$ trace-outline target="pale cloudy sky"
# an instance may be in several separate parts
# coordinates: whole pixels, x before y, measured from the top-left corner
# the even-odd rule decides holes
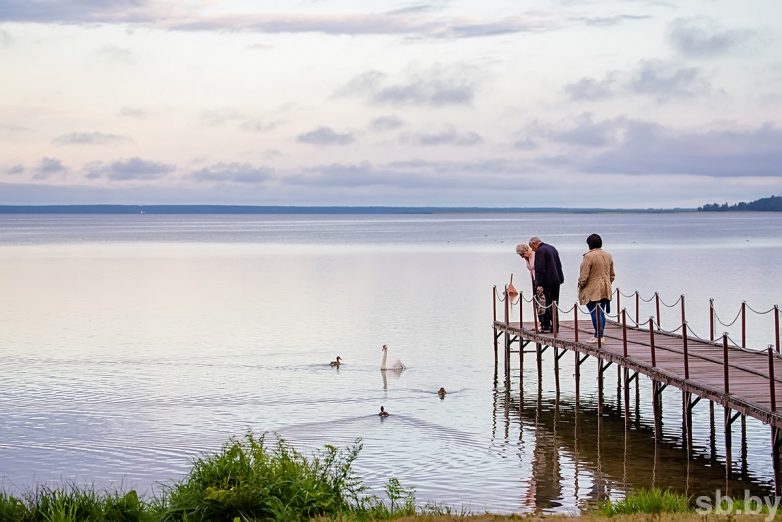
[[[192,203],[282,205],[414,205],[625,207],[693,206],[712,201],[738,201],[782,193],[782,3],[777,0],[600,1],[452,0],[214,0],[0,0],[0,204],[99,203]]]

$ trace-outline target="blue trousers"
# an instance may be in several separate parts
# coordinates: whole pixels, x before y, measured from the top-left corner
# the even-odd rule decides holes
[[[606,323],[605,313],[610,311],[610,301],[606,299],[599,301],[592,301],[587,304],[587,307],[590,312],[593,328],[595,333],[595,337],[598,337],[598,320],[599,322],[599,336],[601,337],[605,336],[605,321]]]

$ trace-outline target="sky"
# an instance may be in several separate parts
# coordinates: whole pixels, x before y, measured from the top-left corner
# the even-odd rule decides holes
[[[273,0],[0,0],[0,204],[182,204],[665,208],[750,200],[782,193],[782,5],[778,0],[690,0],[683,2],[660,0]]]

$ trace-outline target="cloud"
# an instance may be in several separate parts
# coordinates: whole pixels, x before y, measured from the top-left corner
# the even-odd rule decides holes
[[[548,131],[548,136],[552,139],[559,142],[574,145],[589,147],[601,147],[609,145],[616,141],[621,133],[626,122],[626,118],[618,118],[600,121],[595,121],[590,113],[584,113],[575,118],[574,124]]]
[[[53,176],[66,174],[68,170],[59,159],[46,157],[42,158],[37,166],[33,168],[33,179],[40,180],[48,179]]]
[[[120,116],[134,118],[142,119],[150,115],[150,113],[142,108],[134,107],[124,107],[120,109],[119,114]]]
[[[380,132],[394,130],[404,125],[401,119],[395,116],[381,116],[372,120],[369,125],[372,130]]]
[[[263,121],[259,120],[246,120],[239,125],[239,128],[244,131],[262,133],[271,131],[279,127],[283,122],[282,120]]]
[[[566,85],[564,89],[566,93],[572,100],[581,101],[591,101],[609,98],[616,94],[617,72],[612,72],[606,74],[602,80],[598,80],[591,78],[583,78],[573,83]]]
[[[56,137],[53,141],[55,144],[62,145],[107,145],[124,142],[132,141],[126,136],[108,133],[96,132],[73,132]]]
[[[411,143],[416,145],[427,146],[454,145],[459,146],[473,146],[483,143],[483,139],[479,134],[472,132],[460,133],[453,129],[449,129],[442,132],[436,133],[420,133],[404,135],[401,139],[402,142]]]
[[[127,49],[112,45],[105,45],[99,49],[98,54],[111,62],[127,64],[132,64],[134,61],[133,53],[128,49]]]
[[[60,23],[104,23],[151,22],[154,18],[146,0],[48,0],[44,1],[34,0],[4,0],[0,5],[0,21],[11,22]]]
[[[628,85],[631,91],[638,94],[649,95],[660,98],[669,97],[691,97],[708,91],[710,87],[707,81],[702,77],[698,68],[679,65],[661,60],[644,60],[639,65]]]
[[[297,142],[316,145],[347,145],[352,143],[356,140],[352,133],[340,133],[336,132],[331,128],[326,126],[322,126],[310,131],[297,136]]]
[[[16,175],[23,174],[26,170],[24,166],[20,164],[18,164],[4,169],[4,173],[11,175]]]
[[[699,68],[682,64],[676,61],[669,61],[657,59],[641,60],[634,69],[628,72],[610,71],[601,79],[583,78],[564,86],[564,90],[570,99],[576,101],[595,101],[619,96],[634,95],[648,96],[661,101],[671,98],[687,98],[704,94],[710,91],[711,87]]]
[[[160,179],[175,170],[175,166],[159,162],[149,161],[135,157],[126,160],[116,161],[111,163],[101,162],[95,162],[86,166],[87,174],[87,178],[92,179],[104,178],[115,181],[144,181]]]
[[[235,109],[227,108],[220,108],[204,111],[200,116],[201,122],[209,126],[216,126],[223,125],[227,123],[231,123],[243,119],[243,115]]]
[[[355,77],[334,94],[339,97],[359,96],[374,104],[383,105],[443,106],[472,104],[478,82],[476,71],[470,67],[455,65],[447,67],[439,66],[426,71],[412,74],[407,80],[400,83],[390,82],[386,74],[376,70],[363,73]]]
[[[701,18],[684,18],[675,20],[669,24],[667,35],[667,40],[676,51],[685,57],[692,58],[712,57],[730,52],[743,45],[755,37],[755,33],[749,30],[741,29],[724,29],[715,19]]]
[[[583,20],[586,25],[604,27],[614,26],[627,21],[635,21],[652,19],[652,16],[646,15],[618,14],[620,15],[614,15],[599,17],[584,17]]]
[[[245,163],[234,163],[219,163],[197,171],[192,174],[192,178],[199,182],[209,182],[245,184],[250,184],[254,185],[263,183],[273,176],[275,170],[264,167],[258,167]]]
[[[768,123],[756,128],[723,127],[705,131],[679,130],[646,121],[618,118],[594,124],[604,129],[605,133],[613,136],[613,140],[606,140],[608,148],[592,156],[584,157],[575,156],[574,165],[585,171],[592,172],[651,175],[658,174],[697,175],[712,177],[779,177],[782,160],[782,129]]]

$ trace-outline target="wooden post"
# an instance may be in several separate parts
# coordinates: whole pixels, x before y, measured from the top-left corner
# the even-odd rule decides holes
[[[778,497],[782,492],[782,483],[780,480],[780,460],[778,438],[778,429],[772,424],[771,428],[772,450],[772,464],[774,480],[775,493]],[[774,364],[774,351],[772,345],[768,345],[769,381],[770,403],[770,408],[772,413],[776,413],[776,398],[775,387]]]
[[[560,390],[559,367],[559,355],[558,348],[554,347],[554,363],[555,383],[556,397],[557,405],[559,400],[560,394]],[[565,349],[563,349],[564,354]]]
[[[496,285],[494,285],[492,290],[493,314],[493,338],[494,352],[495,370],[495,374],[498,364],[498,338],[496,324],[497,318],[496,295]]]
[[[523,291],[519,291],[519,328],[521,329],[524,327],[523,322],[523,312],[524,304]]]
[[[580,404],[579,403],[580,397],[580,355],[578,351],[574,351],[575,363],[575,389],[576,405]]]
[[[556,339],[558,335],[558,326],[559,328],[558,319],[558,305],[555,301],[552,307],[552,333],[554,338]]]
[[[726,472],[728,477],[730,477],[732,468],[732,440],[731,417],[731,411],[729,407],[725,406],[724,411],[725,448],[726,462]],[[726,395],[730,393],[729,382],[729,371],[728,340],[727,333],[723,333],[723,349],[724,383],[725,393]]]
[[[658,330],[661,329],[661,322],[660,305],[660,301],[659,292],[655,292],[655,300],[656,312],[657,326]]]
[[[601,416],[603,411],[603,384],[604,380],[603,373],[603,363],[602,359],[598,358],[597,360],[598,364],[598,415]]]
[[[746,349],[746,301],[742,301],[741,310],[741,347]]]
[[[653,406],[654,428],[654,439],[656,444],[661,443],[661,418],[660,420],[661,412],[659,406],[658,393],[659,383],[652,378],[652,394]]]
[[[650,316],[649,321],[650,346],[651,354],[651,359],[652,367],[656,367],[656,354],[655,341],[653,323],[653,317]]]
[[[626,366],[623,370],[624,384],[624,414],[625,428],[626,430],[629,426],[629,370]]]
[[[710,297],[709,302],[709,312],[710,318],[709,316],[710,332],[710,341],[714,341],[715,339],[714,311],[714,299]]]
[[[504,339],[505,339],[504,360],[506,381],[510,374],[510,334],[507,328],[509,325],[509,297],[507,285],[504,290],[504,321],[506,325]]]
[[[780,318],[779,306],[775,304],[774,308],[775,322],[775,341],[776,349],[777,353],[780,353],[780,327],[779,320],[780,322],[779,316]]]
[[[576,343],[579,342],[579,332],[578,311],[578,303],[574,303],[574,340]]]
[[[616,291],[616,304],[617,316],[617,320],[619,320],[619,312],[622,308],[621,307],[621,293],[619,288],[617,288]]]
[[[684,378],[689,380],[690,376],[690,357],[689,353],[687,349],[687,321],[682,322],[682,347],[684,350]]]
[[[727,333],[723,333],[723,363],[724,385],[724,390],[725,394],[730,394],[729,379],[729,359],[728,338]]]
[[[621,317],[622,323],[623,347],[623,355],[626,359],[628,356],[627,332],[626,317],[626,310],[622,309]]]
[[[640,319],[639,321],[640,313],[640,298],[639,293],[636,289],[635,296],[635,303],[636,307],[635,314],[635,320],[636,326],[640,326]]]

